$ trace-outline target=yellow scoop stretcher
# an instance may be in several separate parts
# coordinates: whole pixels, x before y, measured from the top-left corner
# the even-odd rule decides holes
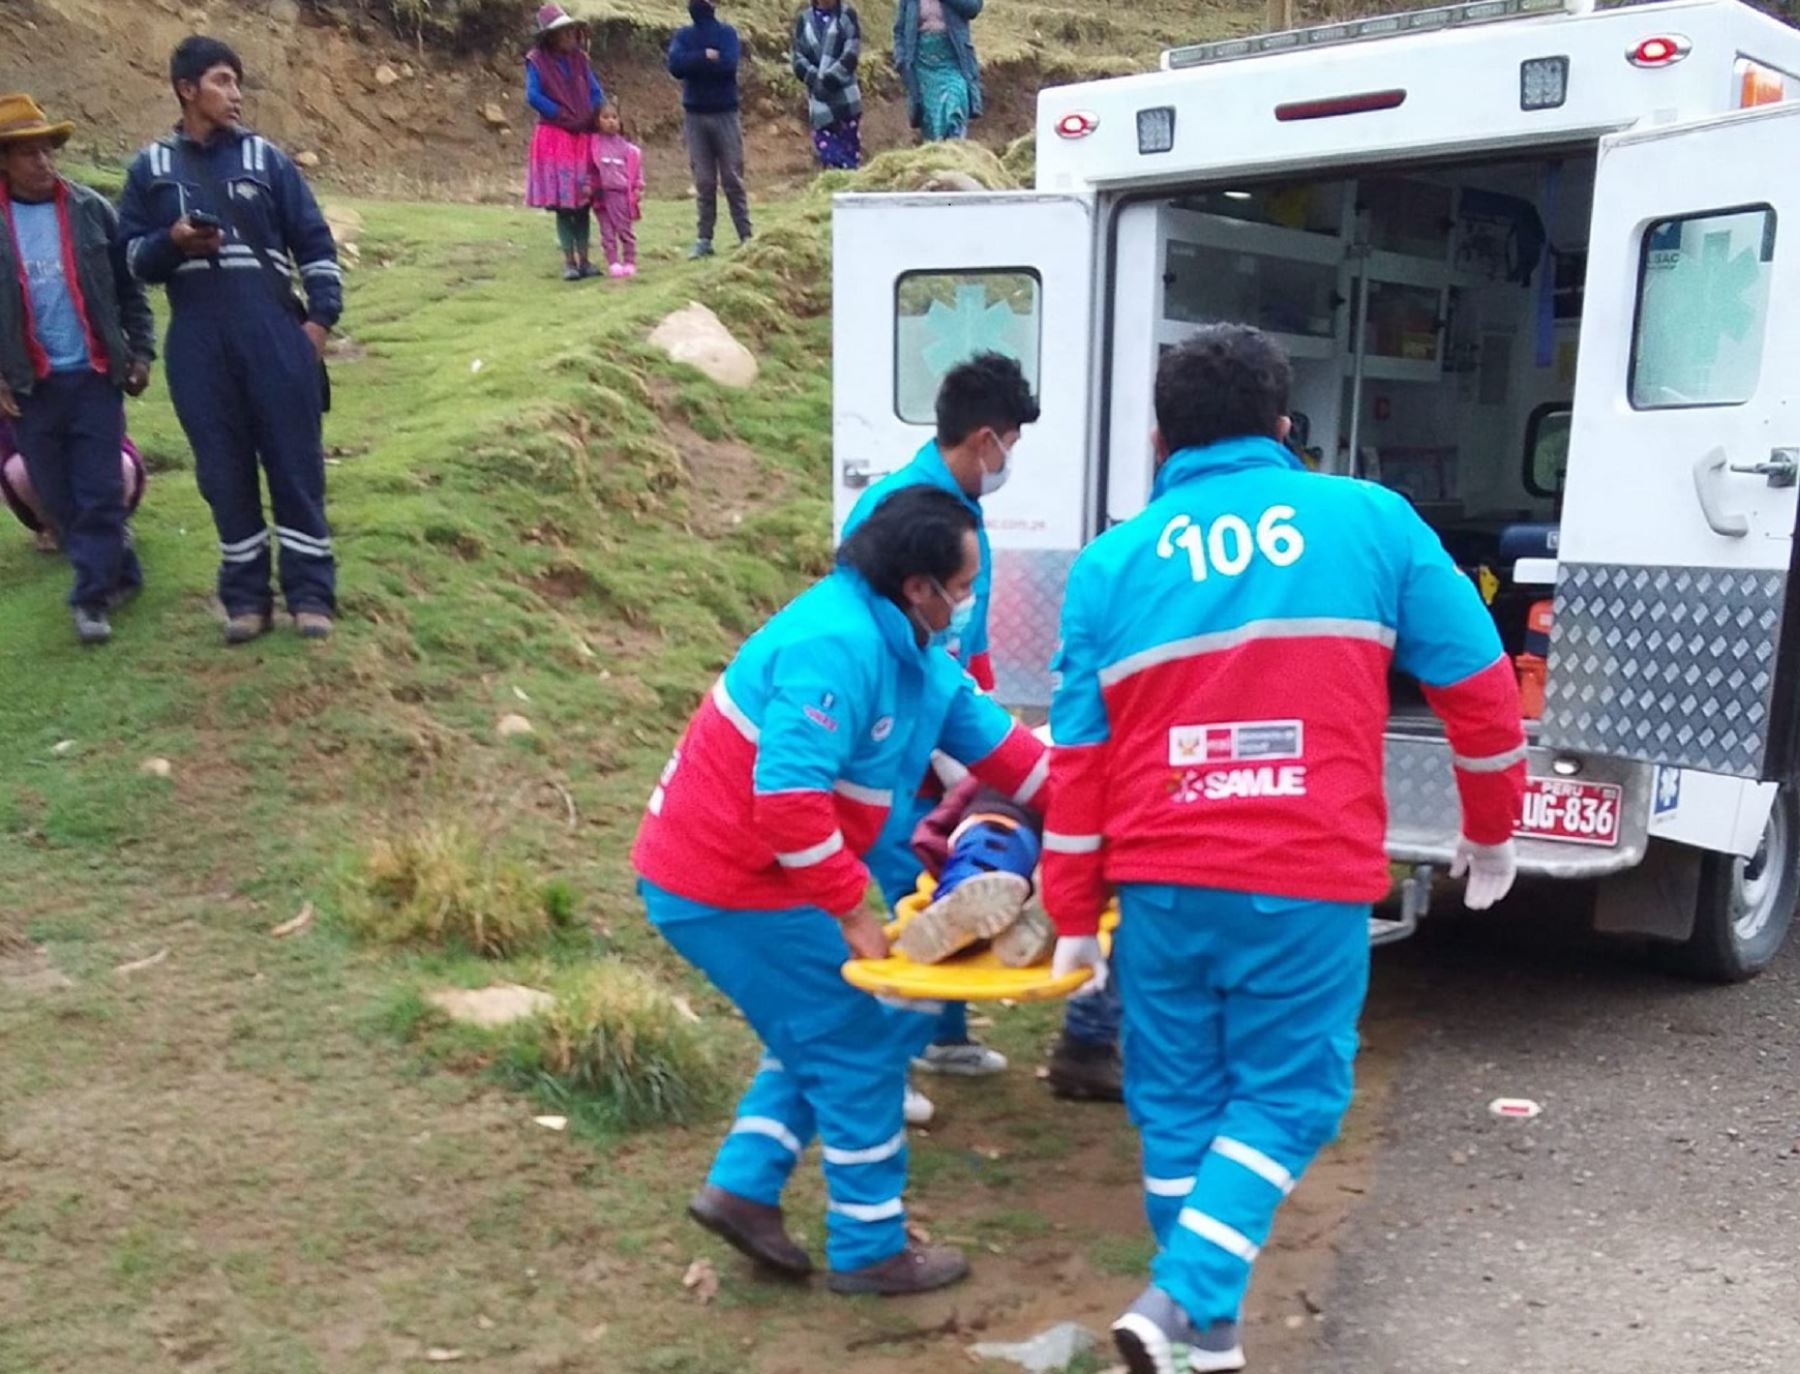
[[[985,943],[936,964],[917,964],[896,951],[884,959],[851,959],[842,966],[842,975],[853,987],[877,995],[911,1000],[980,1001],[1032,1001],[1062,999],[1083,987],[1093,976],[1086,968],[1057,978],[1048,963],[1019,969],[1005,965]],[[922,874],[916,891],[902,900],[887,931],[890,941],[929,905],[936,882]],[[1116,904],[1110,905],[1102,920],[1099,937],[1102,951],[1110,955],[1111,936],[1118,923]]]

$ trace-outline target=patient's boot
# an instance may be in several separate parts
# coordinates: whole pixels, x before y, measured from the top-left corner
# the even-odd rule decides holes
[[[979,813],[971,814],[952,836],[951,849],[931,905],[905,926],[895,943],[899,951],[915,963],[938,963],[981,940],[994,938],[1014,924],[1031,893],[1031,876],[1037,864],[1039,844],[1029,829],[1008,817]]]

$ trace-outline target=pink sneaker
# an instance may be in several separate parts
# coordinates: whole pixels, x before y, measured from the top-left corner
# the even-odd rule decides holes
[[[628,278],[637,276],[637,265],[633,263],[624,264],[623,275]]]
[[[609,274],[612,278],[619,279],[630,275],[630,271],[624,264],[614,263],[609,268]]]

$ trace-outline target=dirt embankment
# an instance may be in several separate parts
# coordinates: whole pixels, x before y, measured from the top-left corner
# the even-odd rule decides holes
[[[352,10],[325,9],[284,0],[0,0],[0,90],[28,90],[51,112],[77,121],[76,154],[116,163],[173,123],[174,108],[166,77],[167,53],[187,34],[206,31],[233,43],[247,63],[247,120],[293,153],[314,155],[313,176],[346,190],[375,194],[504,200],[517,195],[532,121],[522,97],[522,51],[515,43],[487,53],[451,54],[402,39]],[[662,69],[663,34],[624,24],[601,24],[593,34],[593,59],[607,89],[623,106],[631,133],[645,148],[653,194],[677,194],[688,184],[677,86]],[[752,179],[765,186],[804,177],[811,171],[811,151],[796,92],[767,57],[746,69],[744,119]],[[981,140],[998,147],[1030,130],[1039,73],[1009,65],[987,72],[990,115],[976,129]],[[865,141],[871,153],[906,144],[911,138],[897,84],[878,58],[868,64]]]

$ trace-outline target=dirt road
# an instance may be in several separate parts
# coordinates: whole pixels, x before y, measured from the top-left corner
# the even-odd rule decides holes
[[[1412,944],[1379,953],[1369,1027],[1403,1047],[1371,1194],[1350,1227],[1314,1368],[1325,1374],[1626,1374],[1679,1368],[1721,1374],[1795,1369],[1800,1358],[1800,1305],[1794,1301],[1800,1239],[1800,1101],[1794,1090],[1800,1051],[1800,949],[1793,946],[1764,978],[1743,988],[1698,988],[1650,972],[1631,950],[1586,938],[1528,896],[1511,916],[1432,927]],[[1535,1098],[1545,1110],[1530,1123],[1493,1119],[1487,1104],[1500,1095]]]

